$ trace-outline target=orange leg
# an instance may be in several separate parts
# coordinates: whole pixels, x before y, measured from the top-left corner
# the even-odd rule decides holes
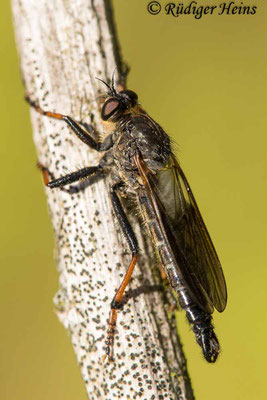
[[[102,144],[98,142],[91,136],[91,132],[88,131],[81,128],[77,122],[75,121],[70,117],[62,114],[44,110],[40,107],[38,103],[34,101],[26,94],[25,99],[30,105],[32,107],[40,114],[54,119],[61,120],[68,124],[71,129],[77,137],[87,145],[92,148],[98,151],[102,151],[101,145]],[[83,124],[84,127],[87,124]]]
[[[137,254],[133,254],[131,262],[129,266],[122,282],[111,304],[111,308],[109,316],[107,336],[105,352],[106,353],[103,357],[103,362],[108,355],[108,361],[112,360],[113,351],[114,337],[116,328],[117,316],[117,310],[120,308],[123,295],[132,275],[135,266],[137,261],[138,256]]]
[[[118,187],[116,184],[111,190],[111,199],[114,211],[117,217],[122,230],[127,240],[129,246],[132,253],[132,258],[129,266],[122,282],[113,299],[111,303],[111,308],[109,316],[107,337],[106,344],[105,353],[106,353],[103,357],[103,362],[108,355],[109,362],[112,358],[113,348],[117,317],[117,311],[120,307],[122,298],[125,290],[129,282],[138,258],[138,251],[139,249],[137,240],[134,233],[128,220],[117,193]]]

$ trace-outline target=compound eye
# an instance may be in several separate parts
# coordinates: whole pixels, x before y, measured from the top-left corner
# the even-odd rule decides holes
[[[120,94],[121,96],[133,104],[136,104],[137,103],[138,97],[136,93],[134,91],[130,90],[123,90],[125,91],[121,91]]]
[[[106,121],[115,114],[115,112],[119,110],[120,106],[120,102],[118,99],[114,98],[109,98],[104,104],[102,108],[101,115],[102,120]]]

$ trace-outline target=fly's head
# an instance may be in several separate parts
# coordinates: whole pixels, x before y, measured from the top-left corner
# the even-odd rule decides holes
[[[101,117],[103,121],[112,122],[118,122],[122,116],[136,106],[138,101],[138,97],[136,93],[130,90],[124,90],[117,92],[114,87],[114,77],[112,77],[112,81],[111,86],[102,80],[97,78],[99,80],[108,88],[105,101],[102,107],[101,112]]]
[[[132,108],[136,106],[138,98],[136,93],[130,90],[122,90],[124,91],[117,92],[110,94],[103,104],[101,112],[101,117],[103,121],[118,122],[121,117],[128,111]]]

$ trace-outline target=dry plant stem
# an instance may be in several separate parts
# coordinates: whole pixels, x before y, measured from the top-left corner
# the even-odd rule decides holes
[[[114,351],[115,362],[103,364],[102,359],[111,300],[120,284],[130,259],[130,252],[113,216],[107,188],[103,180],[99,180],[78,193],[70,194],[57,189],[46,189],[49,207],[56,238],[58,267],[60,275],[60,288],[55,297],[56,308],[60,320],[69,332],[90,400],[99,399],[103,400],[128,399],[194,399],[187,372],[185,360],[176,330],[174,317],[167,312],[167,306],[163,301],[166,297],[160,285],[152,251],[141,234],[142,228],[136,222],[135,215],[131,219],[141,248],[139,261],[130,284],[127,300],[119,313]],[[97,130],[102,132],[98,101],[94,101],[105,89],[95,76],[106,80],[110,78],[116,65],[121,72],[122,65],[109,2],[102,0],[12,0],[17,43],[21,59],[21,66],[27,93],[45,109],[72,116],[76,120],[94,124]],[[64,122],[50,119],[31,110],[34,137],[39,161],[59,177],[82,166],[98,165],[99,155],[77,139]]]

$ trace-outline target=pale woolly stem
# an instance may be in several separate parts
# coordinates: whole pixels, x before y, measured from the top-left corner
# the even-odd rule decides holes
[[[115,362],[102,364],[102,360],[110,303],[130,260],[128,246],[121,234],[112,214],[107,185],[101,179],[77,194],[71,195],[58,189],[46,191],[52,221],[56,238],[57,258],[60,277],[60,288],[55,298],[56,309],[60,320],[69,332],[90,400],[143,399],[193,400],[193,395],[173,315],[168,313],[165,293],[160,282],[151,247],[143,238],[136,216],[131,218],[141,249],[141,255],[129,287],[127,301],[118,317],[117,333],[115,339]],[[17,43],[21,61],[21,68],[27,93],[45,109],[71,115],[75,120],[93,123],[98,130],[102,130],[97,98],[104,88],[95,76],[108,81],[117,65],[119,75],[123,70],[109,0],[12,0]],[[97,165],[100,156],[77,139],[64,122],[49,119],[31,110],[34,137],[39,161],[51,170],[57,178],[82,166]],[[36,160],[27,160],[32,164]]]

